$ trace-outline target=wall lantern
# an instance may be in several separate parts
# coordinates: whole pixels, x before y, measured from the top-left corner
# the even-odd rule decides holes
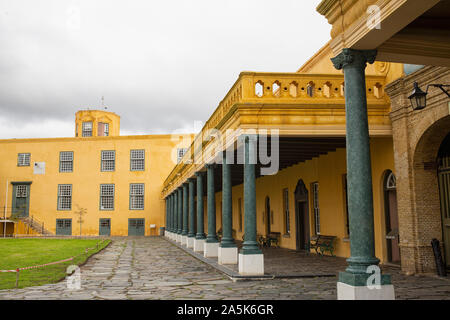
[[[419,86],[417,82],[414,82],[414,85],[413,90],[410,96],[408,97],[410,100],[413,110],[420,110],[425,108],[426,106],[426,97],[430,86],[440,88],[450,99],[450,94],[443,88],[446,87],[450,87],[450,85],[434,84],[429,84],[427,87],[426,92],[422,91]]]

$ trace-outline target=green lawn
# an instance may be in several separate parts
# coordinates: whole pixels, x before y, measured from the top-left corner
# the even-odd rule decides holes
[[[69,258],[73,256],[77,256],[74,260],[58,264],[35,269],[20,271],[19,278],[18,288],[40,285],[57,282],[65,277],[67,267],[74,264],[79,265],[84,263],[88,257],[104,248],[111,240],[95,239],[90,240],[80,239],[0,239],[0,270],[7,270],[43,264],[61,260]],[[5,289],[14,288],[16,283],[16,273],[0,273],[0,289]],[[86,248],[95,248],[88,251],[88,254],[84,253]],[[99,245],[97,250],[97,242]]]

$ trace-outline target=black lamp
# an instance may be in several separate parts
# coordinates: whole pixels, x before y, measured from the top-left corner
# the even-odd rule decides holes
[[[410,96],[408,97],[410,100],[413,110],[420,110],[425,108],[426,106],[426,98],[428,91],[429,87],[431,86],[439,88],[450,97],[450,94],[443,88],[445,87],[449,87],[450,85],[434,84],[429,84],[427,87],[426,92],[422,91],[419,86],[417,82],[414,82],[413,86],[414,84],[413,90]]]
[[[412,93],[409,97],[413,110],[420,110],[425,108],[426,106],[426,98],[427,92],[422,91],[419,86],[417,82],[414,82],[414,87]]]

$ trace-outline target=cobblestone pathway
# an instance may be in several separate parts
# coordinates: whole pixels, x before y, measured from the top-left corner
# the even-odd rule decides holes
[[[109,247],[91,258],[81,269],[82,286],[80,290],[71,290],[67,288],[65,280],[59,283],[21,289],[0,290],[0,299],[140,299],[238,299],[336,299],[336,277],[326,278],[277,279],[273,280],[233,282],[210,266],[198,260],[161,238],[153,237],[149,238],[124,239],[114,240]],[[450,280],[431,277],[407,277],[396,273],[394,277],[397,299],[450,299]]]

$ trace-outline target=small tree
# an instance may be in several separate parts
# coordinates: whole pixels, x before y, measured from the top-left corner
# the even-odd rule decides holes
[[[76,205],[77,207],[77,211],[74,213],[79,215],[79,219],[77,221],[80,225],[80,237],[82,234],[82,225],[84,221],[83,219],[83,215],[87,213],[87,209],[85,208],[83,208],[78,205]]]

